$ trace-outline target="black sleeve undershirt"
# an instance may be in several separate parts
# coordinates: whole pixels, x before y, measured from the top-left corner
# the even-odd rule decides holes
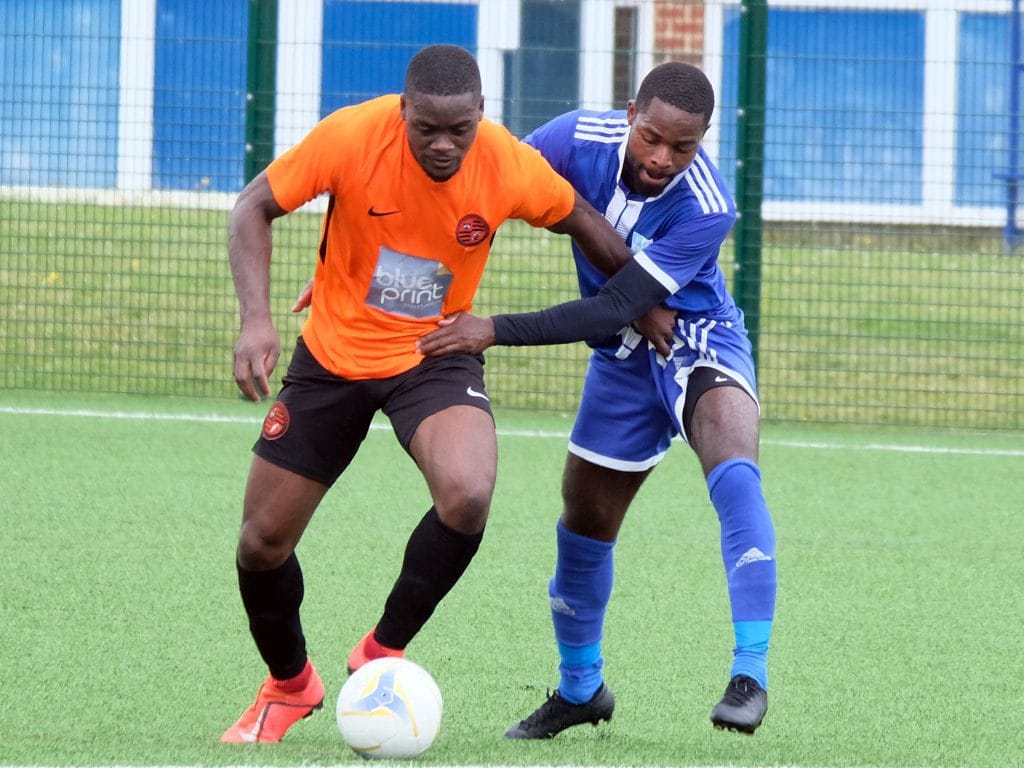
[[[615,335],[626,325],[656,306],[669,295],[669,291],[632,258],[605,284],[597,295],[560,304],[535,312],[497,315],[492,317],[497,345],[507,346],[527,346],[557,344],[596,339],[603,339]]]

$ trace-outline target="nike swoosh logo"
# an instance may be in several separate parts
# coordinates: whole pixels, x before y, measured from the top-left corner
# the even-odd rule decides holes
[[[720,376],[716,376],[714,380],[715,383],[725,383],[731,381],[728,378]]]
[[[371,216],[376,217],[392,215],[400,212],[400,210],[382,211],[376,211],[372,205],[368,210],[368,214]]]
[[[468,396],[474,397],[481,398],[485,400],[490,401],[486,394],[476,391],[471,387],[467,387],[466,392]]]

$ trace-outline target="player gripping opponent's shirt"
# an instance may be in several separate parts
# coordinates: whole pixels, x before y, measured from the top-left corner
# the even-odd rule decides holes
[[[718,259],[720,247],[735,222],[735,206],[723,179],[701,146],[691,164],[654,197],[632,194],[621,180],[629,126],[624,111],[595,112],[580,110],[556,117],[525,138],[600,211],[627,242],[636,263],[649,277],[649,290],[669,294],[660,298],[663,305],[678,312],[671,359],[667,360],[642,344],[647,354],[629,355],[642,338],[629,326],[617,330],[618,336],[588,339],[595,349],[585,387],[590,389],[582,401],[569,450],[600,465],[627,470],[645,469],[661,461],[674,433],[685,435],[689,420],[684,412],[689,373],[703,365],[718,371],[707,383],[738,383],[756,400],[756,379],[742,313],[728,293]],[[591,265],[573,243],[573,253],[582,297],[596,296],[610,279]],[[653,409],[619,396],[626,381],[666,407]],[[496,320],[496,331],[514,333],[503,317]],[[567,334],[572,328],[561,317],[553,322]],[[593,316],[584,321],[592,329],[599,326]],[[651,295],[637,290],[636,297]]]

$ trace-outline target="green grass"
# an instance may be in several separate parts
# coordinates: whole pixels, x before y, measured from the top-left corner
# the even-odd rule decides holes
[[[1005,253],[998,233],[948,229],[775,225],[765,232],[762,260],[763,287],[760,314],[747,317],[751,327],[759,327],[759,377],[764,419],[773,422],[842,423],[1020,430],[1024,423],[1024,257]],[[229,362],[239,321],[226,256],[225,212],[5,201],[0,226],[0,380],[7,389],[235,397]],[[499,231],[475,308],[482,313],[536,309],[576,297],[575,279],[566,239],[510,221]],[[488,356],[489,387],[495,403],[504,407],[571,413],[577,401],[587,350],[579,344],[544,348],[492,350]],[[302,322],[288,309],[313,270],[320,217],[301,213],[276,222],[272,302],[287,359]],[[721,259],[732,281],[731,241]]]
[[[676,445],[642,490],[619,539],[615,588],[605,637],[606,674],[620,701],[613,722],[597,729],[581,728],[544,743],[509,743],[500,737],[506,727],[537,705],[557,679],[547,600],[567,419],[499,410],[500,468],[488,534],[471,569],[410,647],[410,655],[434,673],[445,695],[445,715],[439,740],[418,764],[515,765],[1000,767],[1020,763],[1019,714],[1024,706],[1017,665],[1022,655],[1018,542],[1023,537],[1020,435],[768,425],[761,461],[778,535],[779,595],[770,666],[770,712],[754,738],[713,731],[707,715],[725,685],[732,642],[715,518],[696,462],[684,445]],[[7,765],[329,765],[358,762],[337,736],[330,704],[342,681],[346,651],[377,618],[397,569],[406,535],[429,504],[423,480],[387,429],[374,430],[350,470],[323,503],[299,549],[307,585],[303,616],[311,653],[329,688],[328,706],[272,748],[219,745],[219,734],[248,704],[265,672],[249,638],[237,593],[233,558],[249,451],[265,408],[233,400],[72,396],[7,390],[0,398],[0,517],[6,550],[0,570],[0,763]]]

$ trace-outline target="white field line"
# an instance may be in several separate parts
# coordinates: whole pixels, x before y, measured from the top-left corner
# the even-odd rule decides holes
[[[366,768],[366,762],[351,763],[313,764],[308,763],[292,766],[276,766],[272,764],[249,765],[245,764],[219,766],[216,768]],[[525,766],[509,766],[501,764],[479,765],[436,765],[431,768],[610,768],[607,766],[572,764],[540,764]],[[201,765],[156,765],[152,766],[138,765],[89,765],[88,768],[207,768]],[[731,763],[727,765],[690,764],[680,764],[672,766],[662,766],[658,768],[754,768],[745,764]],[[10,766],[0,764],[0,768],[77,768],[74,764],[56,765],[45,765],[41,764]],[[415,761],[395,760],[374,760],[375,764],[381,766],[403,766],[416,765]],[[825,768],[814,764],[805,765],[797,764],[779,764],[772,766],[759,765],[755,768]],[[618,765],[613,768],[650,768],[647,766],[638,766]],[[871,765],[857,765],[849,768],[879,768]]]
[[[4,406],[0,406],[0,414],[15,415],[30,415],[147,421],[165,421],[205,423],[262,424],[262,417],[249,417],[178,413],[111,411],[88,409],[62,409]],[[762,445],[800,449],[825,450],[877,451],[911,453],[992,456],[1024,457],[1024,449],[1009,449],[974,447],[950,447],[871,442],[865,443],[835,443],[823,441],[811,441],[761,438]],[[498,427],[497,432],[498,436],[568,440],[569,431],[505,429]],[[391,428],[383,424],[372,424],[371,430],[386,430]]]

